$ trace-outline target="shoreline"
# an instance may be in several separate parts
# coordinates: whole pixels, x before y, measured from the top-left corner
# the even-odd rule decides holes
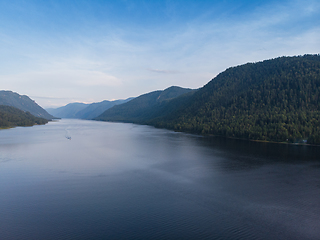
[[[229,139],[233,139],[249,141],[256,142],[266,143],[285,144],[289,145],[306,146],[312,146],[319,147],[320,145],[304,143],[296,143],[284,142],[280,142],[264,140],[258,140],[242,138],[233,137],[229,137],[220,135],[208,134],[200,134],[193,132],[185,131],[181,131],[163,127],[159,127],[154,125],[145,123],[141,123],[126,121],[115,121],[101,120],[91,119],[94,121],[105,122],[124,123],[128,123],[133,124],[151,126],[160,129],[164,129],[176,132],[180,132],[185,133],[192,134],[205,137],[205,136],[212,137],[220,137]],[[83,120],[87,120],[85,119],[80,119]]]
[[[219,137],[231,139],[235,139],[249,141],[265,143],[269,143],[284,144],[290,145],[307,146],[314,146],[319,147],[320,145],[304,143],[296,143],[284,142],[280,142],[264,140],[258,140],[242,138],[233,137],[229,137],[220,135],[208,134],[200,134],[193,132],[185,131],[181,131],[163,127],[159,127],[154,125],[145,123],[141,123],[126,121],[112,121],[98,120],[92,119],[95,121],[107,122],[124,123],[129,123],[134,124],[151,126],[157,128],[161,129],[165,129],[170,130],[175,132],[179,132],[192,134],[200,136]]]
[[[218,135],[209,134],[207,135],[202,135],[202,136],[219,137],[225,138],[232,139],[242,140],[255,142],[268,143],[282,144],[291,145],[308,146],[315,146],[319,147],[320,145],[304,143],[296,143],[284,142],[280,142],[264,140],[258,140],[242,138],[233,137],[229,137]]]

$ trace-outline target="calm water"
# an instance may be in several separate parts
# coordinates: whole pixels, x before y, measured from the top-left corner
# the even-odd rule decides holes
[[[207,138],[139,125],[75,120],[63,120],[42,126],[0,130],[0,239],[300,239],[320,239],[320,147],[294,146],[251,142],[218,138]]]

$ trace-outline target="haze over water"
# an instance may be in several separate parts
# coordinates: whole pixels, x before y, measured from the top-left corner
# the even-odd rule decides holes
[[[0,239],[198,239],[320,239],[320,147],[264,143],[218,138],[209,138],[139,125],[76,120],[62,120],[41,126],[0,130]]]

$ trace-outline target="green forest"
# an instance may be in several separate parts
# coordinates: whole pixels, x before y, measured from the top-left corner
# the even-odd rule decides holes
[[[33,116],[30,112],[25,112],[16,108],[10,106],[0,105],[0,128],[8,128],[18,126],[31,126],[36,125],[45,124],[49,121],[48,120],[41,118]]]
[[[284,57],[232,67],[221,73],[207,84],[192,94],[180,96],[165,102],[152,109],[153,113],[147,117],[136,122],[179,131],[184,131],[201,134],[215,135],[256,140],[297,143],[320,144],[320,55],[303,55],[305,56]],[[115,121],[111,113],[107,110],[104,114],[104,120]],[[128,118],[120,120],[129,122],[133,120]]]

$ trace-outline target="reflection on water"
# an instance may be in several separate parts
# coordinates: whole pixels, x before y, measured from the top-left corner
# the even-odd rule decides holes
[[[42,126],[0,130],[0,239],[197,239],[318,239],[320,235],[320,147],[251,142],[224,138],[198,136],[138,125],[75,120],[63,120]]]
[[[299,164],[308,162],[313,163],[315,167],[319,165],[320,147],[316,146],[299,145],[281,144],[249,141],[234,139],[229,139],[217,137],[205,137],[201,139],[203,145],[211,149],[216,149],[220,151],[217,155],[221,154],[224,160],[227,157],[228,161],[223,160],[221,167],[223,167],[226,171],[250,168],[260,167],[264,165],[277,164]]]

